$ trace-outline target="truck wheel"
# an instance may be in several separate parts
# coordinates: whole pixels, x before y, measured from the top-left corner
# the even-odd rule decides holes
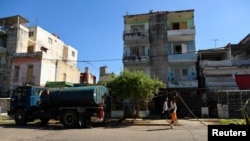
[[[25,125],[27,123],[26,119],[27,117],[25,111],[21,109],[18,109],[15,113],[15,121],[17,125]]]
[[[63,113],[62,118],[62,120],[61,121],[64,126],[64,127],[69,128],[71,128],[79,126],[79,118],[77,112],[73,110],[67,110]]]

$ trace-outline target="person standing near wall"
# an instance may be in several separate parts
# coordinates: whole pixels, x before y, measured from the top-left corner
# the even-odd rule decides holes
[[[177,116],[176,112],[177,112],[176,97],[175,96],[171,99],[170,104],[169,112],[170,110],[171,112],[171,119],[170,128],[172,129],[174,125],[174,124],[177,120]]]
[[[168,102],[168,98],[165,98],[165,101],[164,101],[162,114],[167,116],[167,119],[169,117],[169,113]]]

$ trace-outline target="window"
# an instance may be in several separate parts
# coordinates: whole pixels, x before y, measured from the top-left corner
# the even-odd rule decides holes
[[[28,96],[30,91],[30,89],[28,88],[18,88],[14,91],[13,96]]]
[[[175,69],[174,72],[174,80],[180,80],[178,81],[183,80],[188,80],[188,70],[184,68],[179,68],[181,69]]]
[[[131,29],[133,33],[144,32],[145,28],[144,30],[144,25],[133,25],[132,24]]]
[[[180,80],[181,78],[181,74],[180,69],[175,69],[174,71],[175,77],[174,75],[174,80]]]
[[[183,29],[187,29],[187,22],[179,22],[177,23],[172,23],[172,29],[175,30]]]
[[[53,41],[52,38],[48,37],[48,43],[51,44],[52,44]]]
[[[131,51],[131,56],[145,56],[146,55],[145,51],[145,47],[143,46],[133,46],[135,47],[131,47],[130,51],[131,49],[130,53]]]
[[[131,56],[138,56],[138,48],[136,47],[131,47]]]
[[[23,96],[28,96],[29,94],[29,88],[23,88],[22,95]]]
[[[22,88],[17,88],[14,92],[13,96],[21,96],[22,92]]]
[[[63,73],[63,81],[66,81],[66,77],[67,77],[66,73]]]
[[[41,95],[41,94],[43,91],[43,89],[41,88],[35,88],[34,90],[34,94],[37,95]]]
[[[180,44],[174,44],[173,47],[173,54],[180,54],[187,53],[187,44],[182,43]]]
[[[27,83],[33,83],[33,65],[28,65],[27,72]]]
[[[20,66],[15,66],[14,69],[14,75],[13,80],[14,82],[18,82],[19,80]]]
[[[30,53],[34,52],[34,46],[28,46],[28,51],[26,52]]]
[[[133,31],[133,33],[138,33],[138,29],[136,28],[134,28]]]
[[[76,52],[72,51],[72,56],[75,57],[75,53]]]
[[[186,69],[182,69],[182,76],[187,76],[188,74],[188,70]]]
[[[145,50],[144,46],[140,46],[139,49],[139,56],[145,56]]]
[[[173,30],[178,30],[179,28],[179,23],[173,23],[172,26],[173,26]]]
[[[34,36],[34,32],[32,31],[29,32],[29,37],[30,37]]]
[[[182,49],[180,45],[176,45],[174,48],[174,54],[181,54],[182,53]]]

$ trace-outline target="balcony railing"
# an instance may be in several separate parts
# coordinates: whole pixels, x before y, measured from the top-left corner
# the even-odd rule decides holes
[[[17,53],[13,54],[13,57],[31,57],[42,56],[42,52],[33,52],[31,53]]]
[[[168,81],[168,87],[171,88],[185,88],[183,87],[187,88],[194,87],[198,87],[198,80],[185,80],[187,81],[179,80],[170,80],[172,81]]]
[[[149,56],[124,56],[123,58],[123,62],[149,62],[150,60]]]
[[[183,41],[187,41],[194,40],[195,38],[195,29],[183,29],[179,30],[168,30],[167,33],[168,37],[168,41],[181,41],[179,40]]]
[[[180,30],[168,30],[168,36],[180,36],[191,35],[195,35],[195,29],[182,29]]]
[[[125,39],[139,39],[148,38],[149,36],[148,37],[148,32],[144,31],[140,31],[136,32],[130,30],[126,30],[125,32],[124,30],[123,37]]]
[[[168,55],[168,59],[171,63],[173,61],[174,62],[178,61],[191,60],[196,61],[197,59],[197,55],[194,53],[185,53],[183,54],[176,54]]]
[[[248,66],[249,68],[250,64],[250,60],[249,59],[247,60],[227,60],[211,61],[206,60],[204,61],[200,61],[200,66],[203,67],[234,67],[238,66],[236,67]]]

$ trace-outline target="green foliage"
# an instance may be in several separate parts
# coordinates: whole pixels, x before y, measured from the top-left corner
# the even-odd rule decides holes
[[[154,95],[158,93],[159,88],[165,88],[166,86],[165,84],[157,79],[153,79],[146,75],[142,72],[141,71],[131,72],[124,70],[125,71],[121,72],[119,76],[114,76],[108,81],[107,81],[105,85],[109,88],[112,93],[112,95],[120,98],[121,99],[128,98],[134,102],[144,104],[149,102],[154,96]]]
[[[238,125],[246,125],[246,123],[244,119],[221,119],[220,122],[221,125],[233,125],[231,124]]]

